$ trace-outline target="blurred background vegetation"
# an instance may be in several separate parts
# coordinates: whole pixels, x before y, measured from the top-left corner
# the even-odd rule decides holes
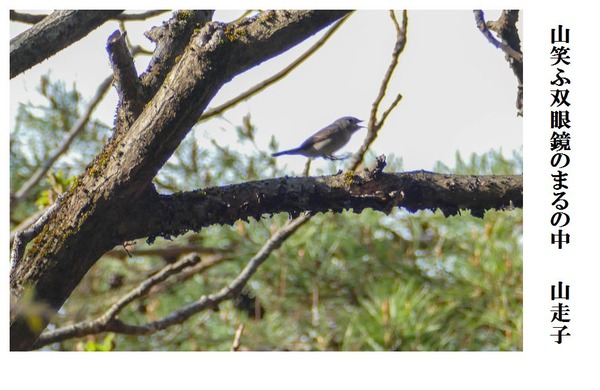
[[[397,208],[389,215],[368,210],[362,213],[318,214],[296,232],[264,263],[235,301],[224,302],[214,311],[200,313],[184,323],[147,336],[129,336],[105,333],[50,345],[45,350],[231,350],[237,330],[243,330],[237,350],[522,350],[522,210],[488,211],[483,219],[472,217],[467,210],[446,219],[440,212],[425,211],[412,214]],[[198,253],[204,265],[198,272],[177,274],[152,290],[149,295],[130,304],[119,317],[126,322],[141,324],[161,318],[204,295],[213,293],[230,282],[271,235],[289,219],[284,213],[249,223],[239,221],[233,226],[214,226],[197,233],[190,232],[171,241],[160,239],[148,246],[143,239],[107,253],[88,273],[48,329],[54,329],[100,315],[114,302],[158,270],[188,253]],[[253,141],[256,130],[249,115],[237,128],[238,144],[233,148],[214,139],[207,145],[190,134],[154,181],[158,191],[165,193],[289,175],[269,154],[279,147],[274,139],[268,151],[258,149]],[[43,77],[39,89],[47,101],[44,105],[21,104],[10,141],[11,193],[20,187],[49,155],[81,113],[83,100],[75,87]],[[79,138],[57,162],[38,189],[11,211],[11,229],[33,214],[52,203],[58,194],[68,189],[110,135],[110,126],[93,119]],[[455,168],[437,164],[433,171],[462,174],[522,174],[521,152],[506,160],[498,150],[486,154],[465,159],[457,153]],[[388,155],[386,172],[402,172],[402,160]],[[330,170],[310,174],[331,174],[340,167],[331,162]],[[376,154],[369,154],[365,163],[369,164]]]

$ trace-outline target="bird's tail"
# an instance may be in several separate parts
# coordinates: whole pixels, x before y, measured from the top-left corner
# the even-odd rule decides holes
[[[278,152],[272,154],[273,157],[277,157],[283,155],[290,155],[299,154],[300,150],[300,148],[294,148],[296,149],[292,149]]]

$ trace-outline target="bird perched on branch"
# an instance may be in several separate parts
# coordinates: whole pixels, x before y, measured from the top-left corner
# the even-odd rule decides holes
[[[311,158],[321,157],[332,160],[339,160],[344,158],[335,156],[332,154],[347,144],[354,132],[364,127],[358,124],[363,121],[348,115],[337,120],[319,131],[302,143],[299,147],[292,149],[273,153],[272,156],[275,157],[282,155],[300,155]]]

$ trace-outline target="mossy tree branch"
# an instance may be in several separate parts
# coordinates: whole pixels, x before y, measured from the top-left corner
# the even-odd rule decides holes
[[[125,241],[128,234],[149,210],[140,210],[136,205],[157,202],[161,199],[152,187],[151,181],[200,117],[213,97],[223,85],[237,75],[289,49],[349,13],[341,11],[270,11],[227,24],[208,22],[197,31],[191,31],[189,43],[180,58],[168,73],[162,85],[147,103],[133,124],[128,129],[119,129],[66,195],[61,203],[48,219],[40,234],[32,242],[30,248],[11,273],[11,349],[29,349],[55,313],[95,262],[107,251]],[[28,310],[42,306],[44,310]]]

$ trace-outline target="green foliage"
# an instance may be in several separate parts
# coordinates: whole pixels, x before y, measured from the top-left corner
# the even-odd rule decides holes
[[[75,176],[66,177],[63,171],[61,169],[55,173],[50,171],[47,176],[47,182],[49,186],[48,188],[41,191],[39,198],[35,200],[36,205],[41,209],[51,205],[55,202],[57,196],[67,191],[75,180]]]
[[[112,351],[114,347],[113,341],[115,337],[113,333],[108,333],[105,337],[102,343],[97,343],[93,341],[89,341],[85,343],[83,347],[84,351],[93,352],[105,352]]]
[[[255,319],[228,300],[213,311],[205,311],[180,324],[152,334],[140,336],[101,334],[62,342],[45,349],[122,350],[229,350],[240,323],[245,326],[240,349],[261,350],[522,350],[522,210],[488,211],[482,219],[471,216],[468,210],[447,219],[439,212],[420,212],[413,214],[398,208],[388,215],[373,211],[318,214],[274,251],[247,285],[265,311],[263,319]],[[221,261],[199,273],[182,278],[170,277],[161,288],[127,306],[118,318],[134,325],[158,320],[207,294],[214,293],[232,281],[266,241],[289,218],[284,213],[248,223],[239,221],[233,226],[214,226],[176,238],[173,242],[158,239],[150,248],[139,240],[138,249],[155,250],[155,254],[127,256],[125,250],[117,249],[100,260],[89,272],[62,309],[53,326],[57,327],[99,316],[119,298],[177,257],[159,249],[190,247],[199,253],[205,263],[215,256]],[[205,146],[191,132],[154,181],[161,192],[174,192],[285,175],[269,153],[256,145],[257,131],[248,116],[235,131],[239,143],[225,146],[216,140]],[[17,125],[11,135],[11,187],[18,187],[51,152],[76,118],[81,97],[76,91],[44,78],[39,92],[46,97],[46,105],[21,105]],[[74,144],[27,206],[34,211],[35,198],[40,206],[50,203],[52,197],[68,188],[72,179],[102,146],[102,126],[92,124],[83,139]],[[520,152],[507,160],[497,150],[465,161],[458,153],[455,170],[438,163],[436,171],[466,174],[515,174],[523,171]],[[401,160],[388,157],[387,172],[401,171]],[[268,148],[278,149],[274,138]]]
[[[248,285],[267,311],[264,318],[256,321],[235,308],[231,302],[222,303],[217,312],[203,312],[184,323],[152,335],[136,337],[116,335],[116,348],[126,350],[230,350],[236,327],[245,324],[241,347],[252,350],[522,350],[522,211],[488,211],[483,219],[472,217],[468,211],[453,217],[444,217],[441,212],[420,212],[413,214],[397,209],[388,216],[367,209],[364,213],[319,214],[286,241],[259,270]],[[282,214],[249,223],[239,222],[234,226],[214,226],[176,240],[176,245],[194,244],[225,252],[225,262],[129,307],[121,316],[123,320],[139,324],[161,318],[206,294],[213,293],[230,282],[274,231],[285,222],[287,216]],[[135,258],[116,261],[105,260],[92,269],[93,280],[108,280],[108,273],[120,272],[125,275],[125,286],[113,292],[118,297],[165,263],[157,257],[150,259]],[[93,294],[105,298],[111,292],[105,281]],[[254,157],[241,161],[232,158],[232,166],[248,168]],[[224,158],[223,150],[217,148],[209,153],[213,159]],[[399,163],[392,161],[389,171],[401,170]],[[62,343],[67,349],[74,341]],[[78,295],[73,301],[84,299]]]
[[[462,174],[466,175],[479,174],[479,175],[486,174],[506,175],[509,174],[521,174],[523,170],[522,151],[513,151],[513,155],[512,159],[506,159],[500,151],[492,150],[483,155],[471,154],[469,162],[464,161],[460,153],[456,151],[456,161],[454,170],[439,161],[434,168],[434,172],[445,173]]]
[[[20,103],[17,112],[15,124],[10,136],[10,178],[11,192],[17,191],[52,154],[60,146],[80,115],[84,102],[75,84],[68,88],[63,81],[53,81],[49,75],[41,76],[40,85],[37,89],[42,103]],[[109,127],[96,120],[91,120],[71,145],[67,153],[63,154],[53,166],[54,173],[48,173],[47,178],[31,196],[31,202],[22,204],[12,212],[12,219],[20,220],[35,211],[34,205],[43,206],[51,202],[56,191],[56,179],[64,185],[80,173],[98,152],[109,135]]]
[[[25,103],[20,103],[18,108],[15,126],[11,133],[10,149],[11,165],[11,184],[13,188],[28,178],[35,169],[42,164],[63,141],[66,134],[73,126],[79,117],[81,112],[83,101],[74,83],[69,89],[62,81],[55,82],[51,80],[50,76],[42,76],[38,91],[42,100],[41,104]],[[109,127],[93,119],[78,139],[74,142],[70,151],[57,163],[56,168],[64,171],[67,176],[71,176],[85,166],[98,151],[108,136]]]

